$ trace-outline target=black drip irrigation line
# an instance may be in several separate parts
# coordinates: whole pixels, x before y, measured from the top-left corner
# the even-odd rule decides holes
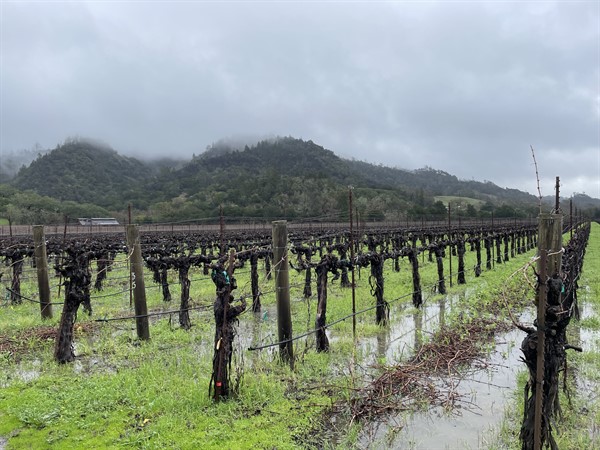
[[[33,280],[37,280],[37,277],[35,276],[24,276],[26,277],[19,276],[19,280],[22,282],[30,281]],[[10,276],[12,276],[12,274],[7,274]],[[24,272],[20,273],[23,274],[23,273]]]
[[[117,296],[124,293],[129,293],[130,291],[130,289],[126,289],[121,291],[107,294],[92,296],[90,296],[90,300],[109,297],[113,296]]]
[[[150,313],[143,315],[139,315],[111,318],[95,319],[94,322],[106,322],[129,320],[147,317],[158,316],[180,313],[181,311],[204,310],[208,309],[213,305],[202,305],[197,307],[190,307],[183,310],[180,309]],[[295,341],[316,333],[318,330],[316,329],[283,341],[256,347],[249,347],[248,351],[260,350]],[[327,329],[354,316],[370,311],[377,308],[377,304],[348,315],[326,325],[322,328]],[[32,299],[16,292],[8,287],[4,287],[7,291],[19,296],[20,298],[37,304],[41,304],[39,300]],[[131,291],[128,289],[120,292],[97,296],[90,297],[92,299],[102,298],[119,295]],[[392,304],[402,299],[412,296],[415,292],[410,292],[387,302]],[[438,286],[440,279],[434,283],[421,289],[422,293],[426,288],[434,289]],[[240,299],[252,298],[252,294],[243,294]],[[63,305],[65,302],[51,302],[47,305]],[[277,291],[273,289],[271,290],[261,291],[261,295]],[[289,287],[296,287],[303,286],[304,282],[300,282]],[[161,288],[162,284],[157,284],[149,288]],[[206,277],[195,281],[208,281]],[[444,275],[443,279],[444,281],[448,278]]]
[[[113,277],[108,277],[104,279],[108,281],[112,281],[128,279],[132,276],[130,275],[125,275],[127,276]]]
[[[266,345],[254,347],[249,347],[248,350],[251,351],[260,350],[288,343],[308,336],[316,333],[319,330],[315,329],[301,335],[295,336],[289,339]],[[374,305],[352,314],[348,315],[326,325],[322,328],[326,329],[352,317],[372,310],[378,307]],[[414,291],[389,301],[388,301],[389,305],[414,294]],[[424,287],[420,290],[423,292],[427,289],[431,289],[433,291],[438,285],[440,280],[439,280],[432,284]],[[448,279],[446,275],[442,279],[444,282]]]
[[[249,347],[248,350],[250,351],[259,350],[276,346],[281,344],[285,344],[308,336],[317,332],[319,329],[315,329],[300,335],[285,340],[274,343],[256,347]],[[322,328],[326,329],[352,317],[375,309],[379,305],[372,305],[372,306],[348,315],[337,320],[333,322],[329,323],[322,327]],[[405,294],[392,300],[388,301],[388,304],[391,304],[408,297],[413,295],[414,292],[410,292],[412,293]],[[436,283],[428,287],[434,288],[438,284]]]
[[[39,304],[43,303],[38,300],[32,299],[21,294],[5,286],[5,289],[9,292],[20,297],[19,298],[29,301],[33,303]],[[45,304],[49,305],[62,305],[65,303],[63,302],[50,302]]]
[[[209,276],[205,276],[202,278],[192,278],[188,281],[193,282],[208,282],[208,281],[212,282],[211,278]],[[178,281],[174,283],[171,283],[171,285],[176,284],[181,284]]]
[[[25,264],[24,263],[26,259],[27,258],[23,258],[19,260],[10,261],[12,262],[10,264],[6,264],[6,267],[11,268],[16,264],[21,263]],[[25,271],[31,270],[33,269],[25,268],[22,270]]]
[[[116,292],[100,295],[90,296],[90,300],[101,299],[99,298],[115,297],[121,294],[128,293],[130,292],[130,289],[124,289],[124,290]],[[40,304],[41,302],[18,293],[11,289],[5,286],[4,288],[9,292],[15,295],[19,296],[19,298],[35,303]],[[151,289],[159,289],[164,286],[161,284],[155,284],[153,285],[145,286],[146,290]],[[268,290],[260,291],[261,295],[271,293],[277,291],[274,289],[266,289]],[[49,305],[63,305],[65,302],[50,302]],[[304,285],[304,283],[297,283],[299,284],[290,285],[290,287],[300,287]],[[242,297],[245,298],[252,298],[252,294],[243,294]],[[169,286],[180,285],[178,281],[177,283],[170,283]],[[209,280],[205,278],[196,280],[204,281]]]
[[[126,289],[118,292],[102,295],[90,296],[90,300],[120,295],[121,294],[130,292],[130,289]],[[22,299],[39,304],[42,302],[27,297],[21,294],[19,294],[7,287],[5,287],[6,290],[18,296]],[[146,286],[146,289],[154,289],[163,287],[163,284],[153,284],[155,285]],[[203,282],[212,281],[208,278],[204,277],[202,278],[191,279],[190,281],[198,281]],[[276,292],[276,289],[269,289],[261,291],[261,295]],[[348,318],[352,317],[352,315],[327,325],[324,327],[326,328]],[[298,282],[300,283],[290,285],[290,288],[304,286],[304,282]],[[376,305],[365,310],[355,313],[357,314],[371,310],[377,307]],[[439,279],[438,281],[427,287],[435,289],[439,282]],[[65,302],[51,302],[50,305],[63,305]],[[126,279],[131,278],[127,275],[126,277],[112,278],[109,280]],[[406,296],[403,296],[390,301],[387,303],[392,303]],[[180,285],[179,281],[174,283],[169,283],[170,286]],[[468,269],[463,271],[457,271],[456,274],[463,273],[468,273]],[[253,295],[243,295],[244,298],[251,298]],[[445,275],[442,280],[445,281],[448,279]],[[281,344],[289,342],[289,341],[282,341]],[[243,274],[247,272],[239,272]],[[305,336],[300,336],[297,338],[304,337]],[[291,339],[295,340],[296,338]]]
[[[94,322],[106,322],[128,320],[142,318],[147,317],[167,315],[172,314],[179,313],[182,311],[200,310],[204,310],[208,309],[214,305],[202,305],[197,307],[191,307],[181,310],[181,309],[157,312],[140,315],[110,318],[95,319]]]
[[[111,265],[108,267],[106,267],[99,272],[109,272],[110,267],[110,271],[115,270],[121,269],[125,269],[129,266],[124,262],[117,261],[119,262],[117,262],[113,261]],[[95,262],[99,261],[95,259],[90,262]],[[93,269],[93,266],[89,268]]]

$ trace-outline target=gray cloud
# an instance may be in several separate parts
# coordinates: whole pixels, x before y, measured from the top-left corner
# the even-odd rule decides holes
[[[149,2],[31,3],[1,2],[1,151],[29,148],[36,142],[51,148],[72,134],[102,139],[123,153],[190,156],[223,137],[238,135],[288,135],[311,139],[342,156],[411,169],[429,165],[467,179],[486,180],[535,193],[536,185],[529,145],[534,144],[546,193],[551,193],[555,175],[561,175],[564,193],[584,192],[600,198],[600,10],[595,2],[314,3],[310,2]]]

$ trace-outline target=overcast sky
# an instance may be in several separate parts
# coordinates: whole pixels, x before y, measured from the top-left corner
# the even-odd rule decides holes
[[[219,139],[244,135],[278,135],[309,139],[341,156],[408,169],[430,166],[466,179],[484,180],[538,194],[530,145],[534,147],[544,195],[552,195],[555,175],[561,176],[563,193],[583,192],[600,199],[600,5],[599,1],[431,2],[157,2],[153,1],[109,2],[14,2],[0,1],[1,28],[0,149],[5,152],[31,148],[37,143],[48,149],[75,135],[103,140],[122,154],[191,157]]]

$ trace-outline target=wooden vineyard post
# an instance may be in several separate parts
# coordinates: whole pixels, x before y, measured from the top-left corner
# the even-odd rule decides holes
[[[34,251],[37,273],[39,296],[41,315],[42,319],[52,318],[52,307],[50,301],[50,291],[48,273],[48,267],[46,246],[44,232],[44,227],[40,225],[33,226]]]
[[[278,338],[281,343],[279,347],[282,360],[289,363],[293,370],[294,364],[292,334],[292,325],[290,303],[289,280],[287,248],[287,221],[272,221],[272,234],[273,264],[275,271],[275,279],[278,325]]]
[[[538,263],[537,270],[539,278],[537,296],[537,338],[533,432],[533,450],[542,449],[542,444],[550,434],[549,423],[553,400],[550,394],[555,377],[552,375],[559,369],[546,364],[546,354],[548,345],[546,341],[547,327],[546,321],[549,284],[553,278],[557,278],[560,274],[562,258],[561,254],[562,244],[562,214],[539,214]],[[527,449],[529,444],[525,442]]]
[[[573,235],[573,203],[572,198],[570,198],[569,203],[569,223],[570,235],[570,239],[572,239]]]
[[[67,231],[68,223],[68,217],[65,213],[64,217],[64,221],[63,238],[63,247],[66,240]],[[57,293],[57,297],[60,298],[61,294],[62,278],[62,272],[59,276],[59,280]]]
[[[260,312],[261,308],[260,293],[258,281],[258,262],[259,256],[257,252],[253,252],[250,257],[251,267],[251,288],[253,301],[252,304],[252,312]]]
[[[465,271],[464,256],[466,251],[464,239],[464,236],[459,229],[459,237],[456,242],[456,246],[458,258],[458,263],[457,284],[466,284],[465,275]]]
[[[225,254],[224,237],[224,223],[223,208],[221,204],[219,209],[220,221],[220,250],[220,254],[223,255]]]
[[[352,319],[353,339],[356,340],[356,310],[355,287],[355,270],[354,265],[355,251],[354,247],[353,226],[353,218],[352,214],[353,202],[353,198],[352,193],[353,187],[349,185],[349,214],[350,236],[350,243],[351,265],[351,274],[352,296],[352,312],[353,316]]]
[[[360,217],[358,209],[358,207],[355,207],[356,223],[356,231],[358,236],[360,236],[362,235],[360,231]],[[360,250],[359,246],[360,244],[357,239],[357,242],[354,243],[356,244],[355,252],[356,252]]]
[[[496,266],[495,265],[494,263],[495,259],[495,255],[494,248],[495,250],[494,243],[495,242],[494,235],[494,214],[492,210],[491,215],[491,229],[489,233],[490,235],[491,233],[491,258],[492,256],[491,262],[491,266],[488,268],[491,269]]]
[[[448,233],[449,251],[448,256],[449,254],[449,282],[451,288],[452,286],[452,243],[451,222],[451,204],[449,201],[448,206]]]
[[[130,273],[134,297],[134,302],[136,318],[136,326],[138,338],[146,341],[150,338],[145,291],[145,286],[143,274],[143,265],[138,230],[136,225],[129,224],[127,227],[127,241],[130,263]]]
[[[548,268],[547,273],[550,277],[560,273],[562,260],[562,255],[561,251],[562,247],[562,214],[540,214],[540,223],[538,243],[538,249],[545,249],[548,251],[547,264]]]
[[[545,343],[545,334],[544,330],[545,322],[545,313],[547,289],[545,282],[540,282],[537,299],[538,303],[537,316],[538,323],[537,326],[537,349],[536,372],[536,391],[535,402],[534,425],[534,450],[541,450],[542,417],[544,392],[543,385],[544,381]],[[540,279],[544,280],[547,276],[546,267],[547,250],[541,246],[539,248],[539,261],[538,268]],[[542,230],[540,221],[540,231]]]

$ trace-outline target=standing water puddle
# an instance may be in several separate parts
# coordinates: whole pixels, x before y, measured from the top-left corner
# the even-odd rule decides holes
[[[413,414],[397,434],[390,434],[390,427],[380,427],[373,435],[367,436],[360,442],[369,448],[420,449],[477,449],[490,443],[484,440],[489,431],[500,423],[507,402],[514,391],[517,373],[525,367],[519,359],[521,355],[520,344],[525,335],[519,329],[497,336],[495,349],[486,362],[487,368],[468,371],[456,389],[462,396],[464,407],[450,414],[438,409]],[[401,425],[405,419],[398,418],[397,422]]]
[[[477,363],[478,368],[465,368],[461,377],[452,376],[461,380],[455,391],[462,396],[461,407],[450,414],[438,408],[412,414],[409,418],[405,416],[389,417],[387,422],[367,429],[359,440],[359,447],[374,449],[444,449],[477,449],[486,447],[491,443],[485,441],[491,430],[500,424],[506,405],[515,389],[517,373],[525,368],[521,360],[520,345],[526,334],[516,329],[496,336],[494,349],[488,357]],[[445,314],[459,306],[464,297],[455,295],[442,298],[418,311],[406,314],[390,327],[388,340],[378,335],[376,345],[372,340],[365,343],[365,350],[375,347],[378,358],[385,357],[388,364],[407,360],[422,343],[424,336],[435,331],[444,324]],[[530,317],[523,317],[522,321],[531,323]]]
[[[428,449],[453,449],[480,448],[486,433],[500,422],[507,400],[514,391],[516,374],[525,367],[519,360],[521,353],[519,348],[525,334],[517,329],[498,336],[494,350],[485,361],[487,368],[475,370],[465,368],[464,378],[456,390],[462,395],[464,407],[450,415],[438,409],[415,414],[408,419],[400,417],[390,419],[388,424],[381,424],[375,431],[365,432],[358,443],[363,448]],[[445,322],[446,314],[459,307],[467,294],[440,297],[426,304],[420,311],[406,305],[396,305],[392,307],[390,325],[375,336],[361,339],[358,345],[363,355],[367,355],[367,365],[375,365],[382,360],[390,364],[408,359],[423,342]],[[273,335],[272,323],[275,319],[275,309],[268,309],[250,319],[240,320],[235,346],[243,351],[250,346],[276,341],[277,337]],[[330,341],[334,344],[336,340],[335,331],[329,330]],[[402,424],[402,431],[394,433],[394,425]]]
[[[521,359],[520,345],[525,336],[525,332],[516,329],[496,336],[494,349],[484,362],[486,367],[481,369],[465,369],[465,373],[456,390],[462,397],[463,407],[449,414],[439,408],[404,416],[390,417],[387,421],[364,432],[359,441],[360,448],[379,449],[448,450],[469,449],[485,449],[494,443],[497,430],[515,393],[517,373],[527,370]],[[419,336],[433,329],[443,321],[443,303],[438,303],[424,308],[422,321],[414,317],[412,333],[406,331],[410,325],[410,318],[403,318],[404,334],[390,339],[390,346],[384,350],[387,361],[397,361],[402,348],[413,349],[419,345]],[[581,346],[584,352],[597,349],[600,336],[600,331],[581,327],[578,321],[572,320],[569,326],[569,342],[574,345]],[[580,291],[584,294],[580,298],[582,319],[596,316],[593,308],[584,301],[586,290],[584,286]],[[532,324],[532,314],[527,312],[520,320],[524,323]],[[447,302],[445,306],[455,307],[459,304],[456,299]],[[380,345],[378,351],[380,357],[384,355]],[[432,323],[434,327],[425,325],[428,321]],[[390,330],[393,335],[394,326]],[[440,317],[436,320],[436,314]]]
[[[425,305],[420,310],[404,305],[399,305],[390,312],[390,324],[379,332],[376,337],[363,338],[358,345],[364,355],[367,355],[367,364],[374,364],[383,359],[387,362],[399,362],[408,358],[414,353],[415,349],[420,347],[427,336],[443,326],[446,314],[450,312],[453,306],[459,303],[463,296],[455,295],[444,297],[433,303]]]
[[[387,422],[364,431],[359,439],[358,448],[432,450],[479,449],[488,448],[494,441],[495,433],[515,392],[517,374],[527,369],[521,359],[520,345],[525,336],[525,332],[515,329],[496,336],[494,348],[487,357],[476,363],[476,368],[465,368],[456,390],[461,397],[461,407],[450,413],[436,408],[406,416],[389,417]],[[422,343],[445,323],[446,315],[456,308],[470,295],[468,289],[464,294],[433,298],[418,311],[407,304],[392,305],[390,325],[375,336],[361,339],[357,346],[366,359],[366,365],[376,365],[381,362],[392,364],[406,361]],[[255,352],[247,352],[247,348],[276,342],[276,307],[263,308],[263,312],[254,314],[249,312],[240,318],[234,343],[237,352],[246,356],[251,364]],[[574,345],[580,345],[585,349],[595,346],[593,340],[598,338],[598,332],[582,329],[573,321],[570,329],[576,328],[576,337],[569,337]],[[335,329],[330,329],[327,333],[331,342],[334,346],[337,338]],[[582,307],[582,318],[594,314],[584,303]],[[532,323],[532,315],[521,316],[522,323]],[[277,354],[278,348],[272,347],[265,350],[270,354]],[[310,317],[306,330],[311,328],[314,317]],[[213,351],[208,346],[203,351]]]

